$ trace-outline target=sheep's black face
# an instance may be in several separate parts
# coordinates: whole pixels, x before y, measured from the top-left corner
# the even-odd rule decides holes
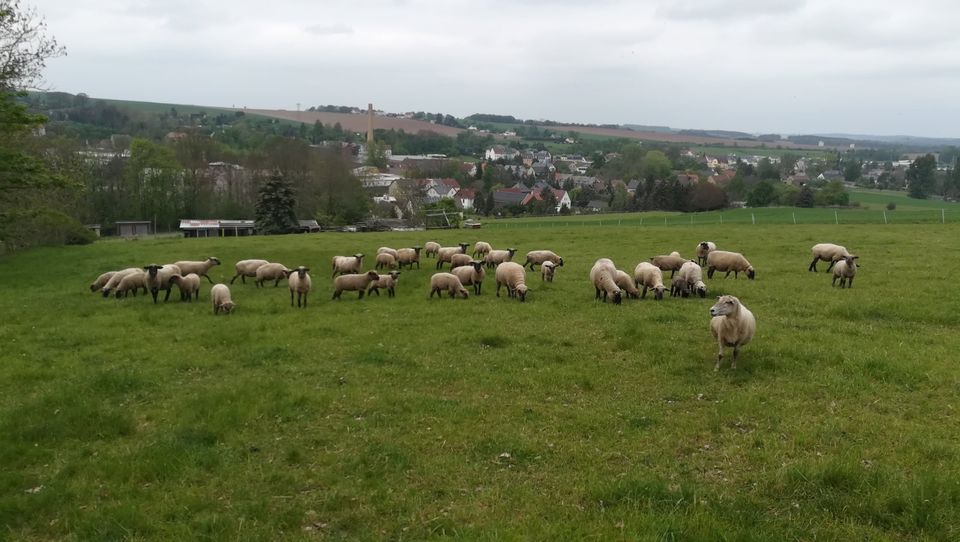
[[[613,303],[619,305],[622,303],[622,294],[621,292],[617,292],[613,294]]]
[[[155,265],[148,265],[150,266],[145,266],[143,269],[147,271],[149,276],[152,277],[156,277],[159,269],[161,268],[161,266]]]
[[[746,271],[747,277],[752,280],[755,279],[755,270],[751,268]]]
[[[562,257],[560,258],[559,259],[559,263],[558,261],[557,266],[562,267],[564,265],[564,261]]]
[[[214,265],[221,265],[221,261],[218,258],[214,257],[210,257],[209,259],[213,264]]]
[[[658,288],[654,290],[655,299],[658,300],[662,300],[663,298],[663,289]]]

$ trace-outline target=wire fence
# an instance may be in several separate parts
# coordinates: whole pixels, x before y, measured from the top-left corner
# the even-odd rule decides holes
[[[536,219],[502,220],[485,221],[482,227],[511,229],[516,228],[598,226],[667,226],[741,224],[766,225],[779,224],[785,225],[794,224],[942,224],[960,223],[960,211],[951,209],[908,210],[808,209],[762,209],[741,209],[718,212],[671,214],[643,213],[608,215],[597,215],[587,218],[580,216]]]

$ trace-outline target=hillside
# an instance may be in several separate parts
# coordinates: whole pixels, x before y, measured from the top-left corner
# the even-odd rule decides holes
[[[230,109],[236,111],[242,111],[249,114],[309,124],[313,124],[318,121],[325,125],[332,125],[339,123],[344,130],[364,133],[367,129],[367,114],[355,114],[309,111],[296,111],[265,109],[245,109]],[[408,133],[433,132],[455,138],[463,129],[410,119],[375,116],[374,129],[394,130],[402,130]]]

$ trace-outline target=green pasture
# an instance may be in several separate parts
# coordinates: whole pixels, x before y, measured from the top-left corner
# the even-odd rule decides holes
[[[764,147],[758,146],[755,142],[731,140],[729,145],[690,145],[690,150],[698,154],[725,156],[729,154],[736,154],[740,156],[751,155],[771,157],[780,157],[786,154],[790,154],[817,159],[825,159],[837,156],[835,151],[829,150],[788,148],[784,146],[778,147],[779,143],[769,143]]]
[[[443,538],[493,540],[654,539],[677,540],[956,540],[960,535],[960,446],[956,412],[960,405],[960,296],[949,274],[959,267],[957,224],[725,224],[687,225],[583,225],[385,233],[330,233],[276,237],[102,241],[89,246],[39,249],[0,259],[0,345],[0,540],[417,540]],[[331,301],[330,256],[363,251],[370,259],[379,246],[404,247],[433,239],[445,245],[482,240],[520,252],[549,247],[566,258],[553,284],[530,272],[528,302],[496,297],[493,276],[468,300],[427,299],[433,259],[402,273],[397,296]],[[214,255],[225,263],[211,272],[216,281],[229,281],[235,260],[257,258],[311,267],[314,287],[307,310],[292,309],[285,285],[258,289],[250,282],[231,285],[236,312],[214,317],[205,281],[200,303],[103,298],[86,287],[101,271]],[[621,306],[596,302],[587,272],[595,259],[607,256],[630,273],[638,261],[676,249],[688,257],[702,239],[745,254],[757,270],[757,280],[713,277],[707,299],[626,300]],[[719,294],[735,294],[757,315],[758,335],[743,350],[738,368],[712,371],[717,348],[709,333],[709,307]],[[807,272],[810,245],[828,241],[847,245],[863,264],[851,290],[834,289],[822,263],[818,274]]]

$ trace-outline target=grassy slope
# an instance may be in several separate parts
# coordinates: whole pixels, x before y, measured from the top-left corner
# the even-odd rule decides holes
[[[843,539],[957,539],[960,479],[956,423],[960,298],[940,272],[915,263],[933,252],[948,270],[960,265],[955,251],[944,251],[960,233],[956,225],[727,227],[645,228],[588,227],[374,234],[327,234],[273,238],[102,242],[91,246],[35,250],[0,262],[7,287],[0,294],[4,354],[0,374],[0,539],[293,539],[310,530],[352,539],[461,537],[484,539],[522,538]],[[329,256],[423,242],[434,236],[447,245],[477,237],[526,250],[550,246],[568,258],[555,283],[545,285],[528,273],[533,289],[526,304],[495,297],[489,278],[482,296],[457,301],[426,299],[431,264],[402,275],[398,297],[330,302]],[[610,256],[625,269],[652,255],[677,249],[686,255],[705,237],[746,253],[758,270],[758,280],[708,279],[710,294],[735,293],[758,315],[758,336],[744,351],[739,369],[712,373],[715,345],[708,332],[710,298],[630,301],[619,307],[595,303],[586,275],[595,257]],[[229,262],[213,276],[229,279],[231,262],[253,256],[313,267],[315,292],[306,311],[291,310],[286,290],[234,285],[235,315],[212,317],[205,285],[200,304],[103,299],[84,290],[100,270],[211,255]],[[806,272],[810,244],[827,240],[841,242],[860,253],[864,266],[852,290],[831,290],[829,275]]]

